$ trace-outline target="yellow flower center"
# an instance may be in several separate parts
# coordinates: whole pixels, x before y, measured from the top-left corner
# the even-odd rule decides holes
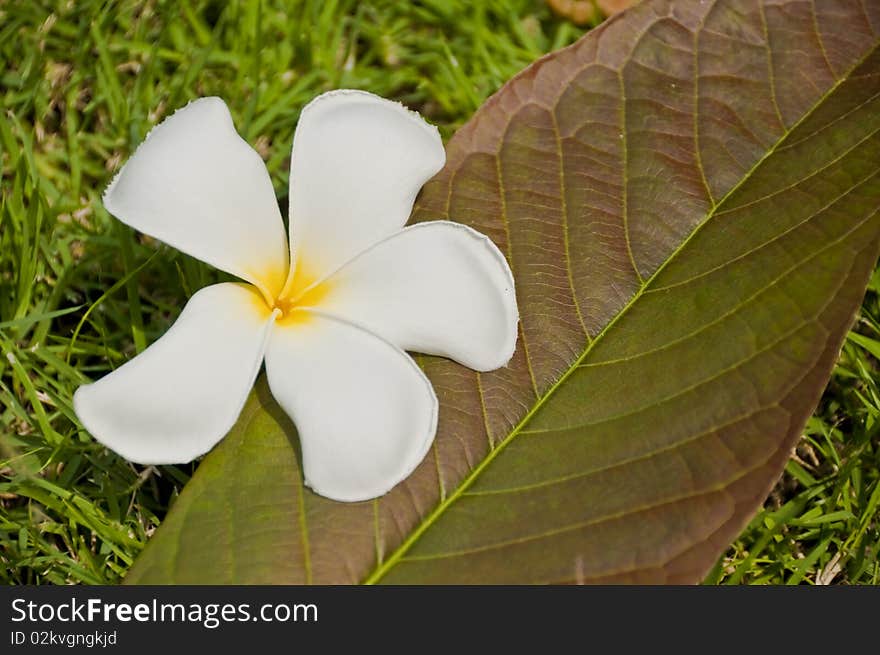
[[[326,280],[317,284],[317,277],[308,273],[308,269],[298,260],[292,279],[288,280],[279,294],[273,298],[265,295],[261,298],[264,309],[271,313],[277,311],[276,324],[285,325],[302,322],[308,320],[310,316],[309,312],[302,310],[317,307],[333,285]]]

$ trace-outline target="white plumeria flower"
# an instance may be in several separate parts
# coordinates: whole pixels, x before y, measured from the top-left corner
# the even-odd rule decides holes
[[[105,207],[124,223],[248,282],[214,284],[195,293],[169,331],[148,349],[96,383],[80,387],[73,398],[76,415],[98,441],[135,463],[185,463],[209,451],[234,425],[265,358],[269,386],[275,398],[299,428],[306,484],[322,495],[346,502],[378,497],[409,475],[428,452],[436,431],[439,405],[430,382],[404,349],[445,356],[481,372],[506,365],[515,350],[518,317],[513,279],[505,258],[487,237],[461,224],[437,220],[404,228],[419,188],[444,166],[445,154],[438,130],[401,105],[362,91],[341,90],[323,94],[304,108],[295,134],[290,174],[290,248],[270,180],[260,156],[238,135],[224,101],[207,97],[190,103],[153,130],[105,191]]]

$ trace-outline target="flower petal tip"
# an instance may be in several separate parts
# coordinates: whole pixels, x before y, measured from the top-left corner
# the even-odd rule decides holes
[[[163,458],[156,453],[143,451],[139,444],[128,445],[115,438],[108,436],[107,430],[101,427],[101,417],[90,406],[90,397],[95,388],[95,382],[79,386],[73,396],[74,411],[80,422],[87,431],[99,444],[130,462],[141,466],[184,464],[191,462],[207,452],[196,452],[190,455],[179,453],[176,457]]]
[[[302,109],[301,117],[320,109],[322,105],[337,103],[341,104],[347,101],[369,103],[387,107],[406,117],[428,133],[434,142],[433,154],[434,158],[432,163],[435,169],[432,175],[440,171],[445,164],[446,155],[439,130],[436,125],[429,122],[417,111],[411,109],[401,102],[384,98],[364,90],[354,89],[335,89],[321,94],[313,99]]]
[[[100,443],[130,461],[140,464],[177,464],[189,462],[211,450],[229,431],[237,420],[260,368],[271,322],[268,317],[254,310],[254,293],[245,284],[221,283],[201,289],[192,297],[170,329],[147,349],[98,381],[78,387],[73,398],[74,411],[86,430]]]
[[[317,494],[329,499],[339,502],[354,503],[370,501],[384,496],[410,477],[424,460],[433,445],[438,427],[439,413],[439,402],[429,380],[425,377],[423,378],[433,402],[428,425],[421,444],[412,457],[398,475],[386,479],[380,484],[375,484],[361,488],[355,491],[350,489],[343,492],[339,489],[329,487],[325,485],[315,484],[307,477],[304,478],[304,484]]]
[[[312,320],[295,331],[281,330],[273,332],[266,351],[266,368],[269,386],[275,398],[298,427],[305,483],[317,494],[340,502],[359,502],[384,495],[409,476],[423,462],[435,438],[438,424],[439,403],[431,383],[413,359],[394,345],[346,321],[313,312]]]

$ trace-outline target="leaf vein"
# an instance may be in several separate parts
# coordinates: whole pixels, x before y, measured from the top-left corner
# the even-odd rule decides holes
[[[715,198],[708,181],[702,159],[699,124],[699,37],[709,12],[707,12],[701,19],[699,24],[693,33],[693,57],[692,61],[693,73],[692,85],[693,89],[692,114],[694,150],[696,166],[700,173],[701,180],[711,207],[715,207]]]
[[[644,288],[645,282],[639,270],[633,253],[630,234],[628,211],[628,200],[629,186],[628,175],[629,159],[627,137],[626,99],[624,78],[622,72],[618,72],[620,99],[620,133],[622,160],[622,166],[621,205],[623,228],[627,253],[633,270],[640,287]]]
[[[588,343],[591,339],[582,314],[574,283],[570,250],[568,204],[566,196],[565,169],[565,162],[559,126],[555,113],[552,109],[549,113],[551,117],[559,165],[559,180],[563,241],[565,261],[565,268],[573,305],[581,328]]]
[[[515,278],[515,270],[513,256],[513,250],[509,219],[507,212],[507,204],[506,193],[499,151],[494,156],[496,167],[496,174],[498,182],[501,210],[500,215],[504,227],[507,240],[507,250],[506,254],[512,273]],[[540,393],[538,387],[534,370],[532,364],[525,332],[522,321],[520,319],[518,329],[528,372],[535,397],[540,399]]]
[[[776,83],[773,68],[773,64],[772,49],[770,45],[770,39],[769,28],[766,17],[763,3],[758,2],[758,6],[764,34],[764,48],[766,53],[769,89],[773,108],[783,133],[782,139],[785,138],[787,128],[780,109],[777,98]]]

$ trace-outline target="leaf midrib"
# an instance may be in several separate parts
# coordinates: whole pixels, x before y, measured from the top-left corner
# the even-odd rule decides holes
[[[520,486],[478,492],[464,491],[462,495],[473,496],[498,495],[536,489],[565,483],[571,480],[584,478],[647,459],[698,440],[722,428],[728,427],[751,417],[775,405],[771,404],[741,415],[675,442],[616,462],[577,473]],[[649,407],[667,402],[685,392],[692,391],[709,382],[716,380],[775,347],[799,332],[807,325],[818,318],[817,314],[799,322],[781,336],[754,352],[708,377],[681,389],[674,395],[659,399],[651,405],[641,407],[634,411],[641,411]],[[871,213],[861,219],[855,226],[817,251],[788,268],[765,288],[769,288],[813,260],[842,243],[863,227],[871,217]],[[566,426],[563,430],[576,430],[594,426],[600,422],[593,422]],[[548,429],[537,431],[519,431],[524,435],[533,435],[554,431]],[[617,419],[628,414],[611,416],[609,420]],[[800,383],[798,378],[786,391]],[[827,309],[827,302],[820,311]],[[428,559],[426,557],[411,559]]]
[[[456,502],[505,448],[508,444],[514,440],[542,407],[581,365],[595,347],[616,324],[635,305],[665,268],[679,256],[702,229],[716,216],[726,203],[761,167],[765,161],[775,154],[791,135],[849,79],[853,72],[861,66],[878,48],[877,43],[869,49],[833,84],[817,100],[793,125],[782,134],[763,156],[759,158],[743,176],[710,210],[706,216],[661,264],[651,276],[643,282],[633,296],[584,349],[557,381],[553,383],[505,438],[468,474],[449,496],[445,499],[429,514],[420,523],[386,560],[379,564],[362,583],[367,585],[376,584],[397,564],[427,530],[445,513],[446,509]]]

